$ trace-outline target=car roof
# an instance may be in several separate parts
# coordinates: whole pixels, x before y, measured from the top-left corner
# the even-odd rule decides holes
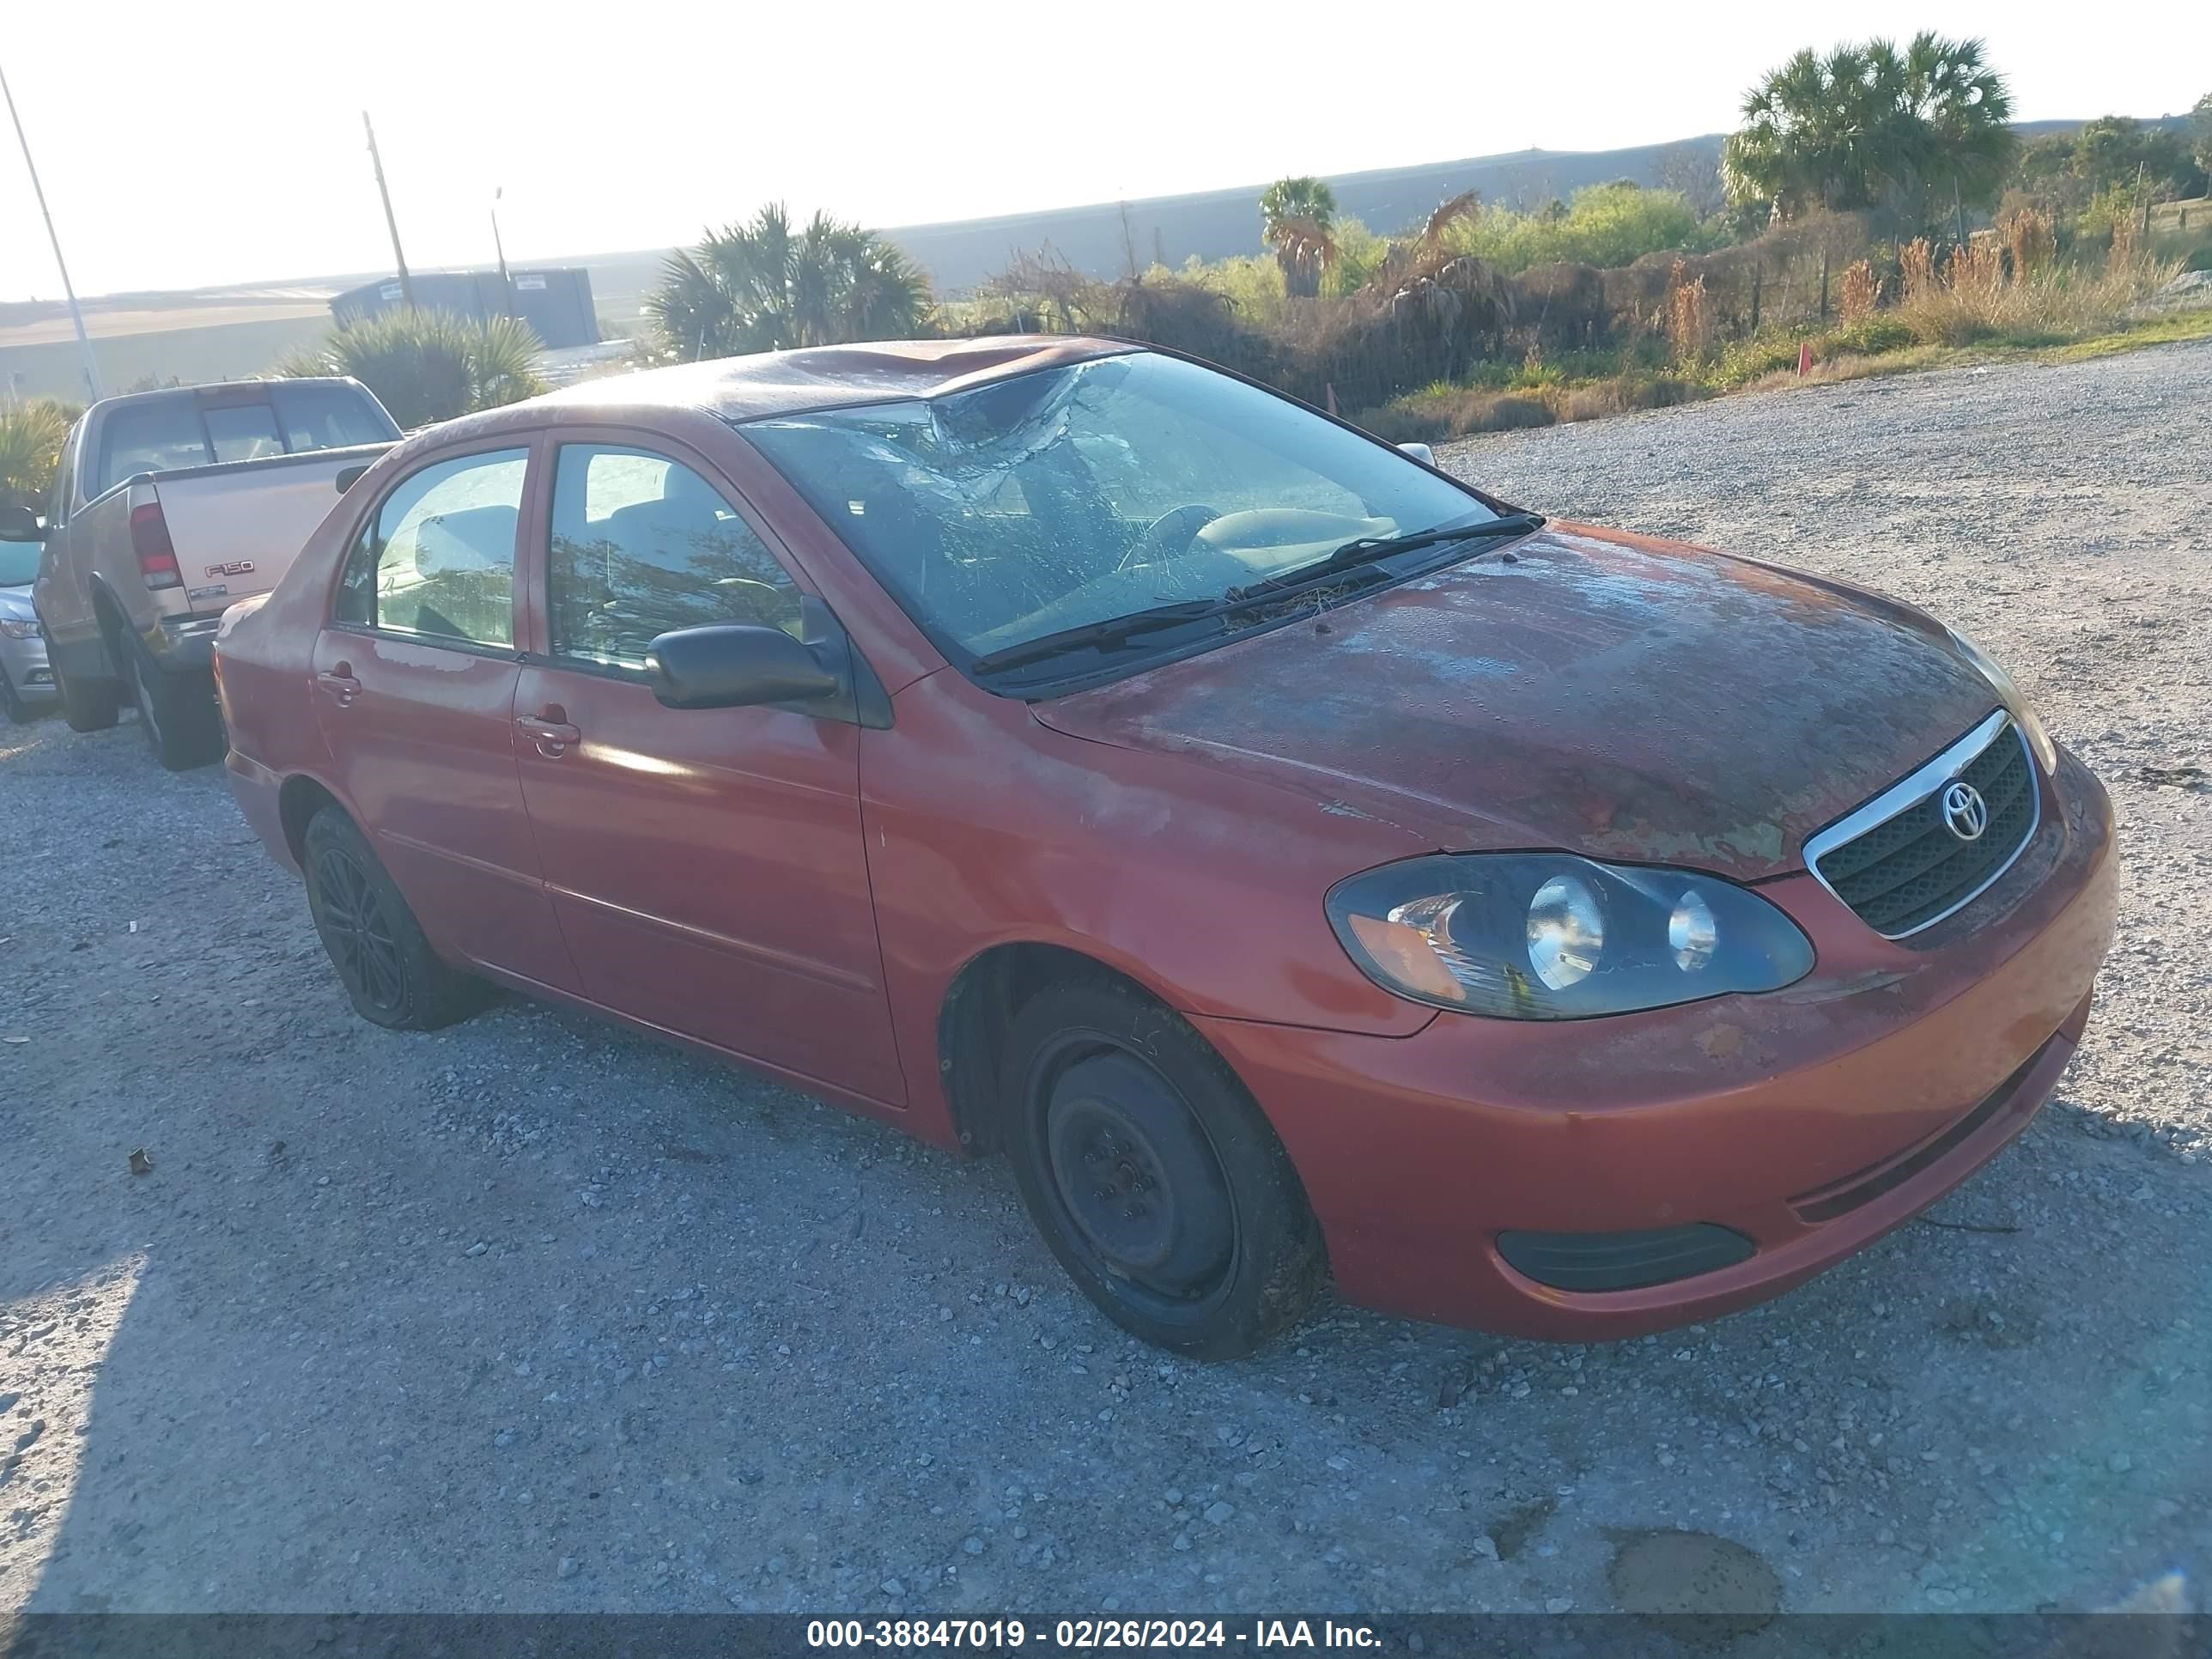
[[[492,414],[558,408],[564,421],[588,421],[599,416],[631,415],[652,408],[696,410],[730,421],[903,399],[930,398],[1030,371],[1143,349],[1128,343],[1090,337],[1019,335],[959,339],[861,343],[726,357],[580,382]]]

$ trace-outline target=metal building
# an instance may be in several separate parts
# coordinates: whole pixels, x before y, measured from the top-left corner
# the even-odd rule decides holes
[[[415,303],[422,308],[449,311],[478,320],[510,313],[528,323],[548,349],[559,349],[597,343],[601,341],[587,270],[580,268],[510,268],[504,281],[498,270],[412,273]],[[403,307],[403,289],[396,276],[362,285],[337,295],[330,303],[341,325]]]

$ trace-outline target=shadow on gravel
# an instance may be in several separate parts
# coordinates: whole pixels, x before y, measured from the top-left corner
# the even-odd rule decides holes
[[[1133,1346],[1077,1299],[1027,1225],[1006,1175],[591,1020],[513,1000],[447,1034],[398,1038],[353,1020],[323,966],[293,886],[244,842],[213,775],[150,784],[131,773],[132,811],[31,957],[0,962],[0,1012],[29,1009],[34,1041],[1,1060],[8,1141],[0,1199],[1,1440],[0,1568],[38,1609],[1004,1610],[1009,1607],[1355,1608],[1604,1607],[1615,1529],[1697,1530],[1752,1550],[1778,1575],[1784,1607],[2022,1607],[2093,1594],[2151,1559],[2212,1553],[2183,1496],[2212,1489],[2202,1185],[2176,1164],[2045,1121],[1936,1212],[1774,1305],[1642,1342],[1567,1349],[1405,1324],[1334,1305],[1251,1363],[1199,1368]],[[130,837],[203,846],[220,921],[145,908]],[[40,741],[38,792],[0,794],[0,831],[119,763]],[[0,915],[21,912],[40,870],[0,863]]]

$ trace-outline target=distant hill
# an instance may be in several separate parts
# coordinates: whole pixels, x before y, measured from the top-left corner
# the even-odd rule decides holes
[[[1086,274],[1109,278],[1124,273],[1133,254],[1139,267],[1261,252],[1258,198],[1266,185],[1261,180],[1235,188],[884,229],[926,270],[939,296],[957,296],[1006,267],[1014,255],[1050,248]],[[215,379],[261,374],[283,349],[320,327],[330,294],[386,273],[362,272],[173,294],[94,296],[85,306],[111,386],[143,378]],[[1532,150],[1330,176],[1340,211],[1386,234],[1418,222],[1442,201],[1472,188],[1486,200],[1523,208],[1622,177],[1651,186],[1673,153],[1716,167],[1724,136],[1710,134],[1672,143],[1594,152]],[[82,395],[81,371],[64,308],[55,302],[0,304],[0,393]],[[531,263],[586,268],[601,317],[617,328],[634,329],[670,249],[567,256]],[[2080,120],[2019,124],[2023,138],[2080,127]]]
[[[1123,274],[1132,251],[1140,270],[1156,261],[1178,266],[1193,254],[1206,261],[1261,251],[1257,201],[1265,183],[1226,189],[1014,214],[969,221],[884,228],[881,234],[903,249],[926,270],[939,295],[957,295],[1006,268],[1013,255],[1049,247],[1079,269],[1102,278]],[[1656,185],[1662,157],[1679,149],[1717,167],[1723,134],[1673,143],[1598,152],[1528,151],[1329,176],[1340,210],[1386,234],[1424,219],[1440,202],[1470,188],[1486,199],[1523,206],[1620,177]],[[665,250],[573,257],[547,263],[582,264],[590,270],[602,313],[618,324],[627,322],[657,278]]]

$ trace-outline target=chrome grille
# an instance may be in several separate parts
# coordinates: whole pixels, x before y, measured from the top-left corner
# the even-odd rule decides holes
[[[1807,843],[1808,868],[1861,919],[1886,937],[1901,939],[1954,914],[1996,880],[2027,847],[2040,819],[2036,772],[2023,737],[2002,710],[1946,751]],[[1961,841],[1945,823],[1942,795],[1954,781],[1972,785],[1986,803],[1987,822],[1980,836]]]

